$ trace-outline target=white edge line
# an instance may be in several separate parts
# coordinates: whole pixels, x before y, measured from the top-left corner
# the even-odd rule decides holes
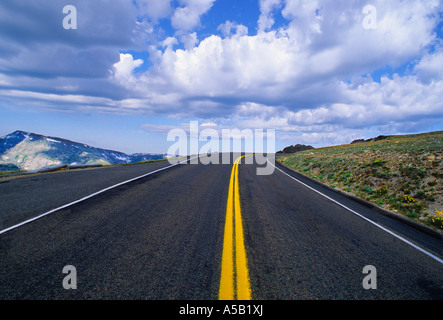
[[[410,241],[402,237],[388,229],[384,227],[364,216],[335,200],[322,193],[285,172],[273,164],[268,160],[268,162],[281,172],[299,183],[321,195],[326,198],[342,207],[363,219],[367,221],[402,241],[418,250],[432,258],[443,265],[443,259],[442,259],[431,253],[418,246]]]
[[[4,229],[0,231],[0,235],[14,229],[26,224],[41,218],[45,216],[73,205],[79,203],[95,196],[120,186],[156,173],[173,167],[185,162],[192,160],[199,157],[200,156],[184,160],[166,167],[161,168],[147,173],[137,177],[124,181],[106,188],[91,194],[82,198],[61,206],[29,219],[17,224]]]

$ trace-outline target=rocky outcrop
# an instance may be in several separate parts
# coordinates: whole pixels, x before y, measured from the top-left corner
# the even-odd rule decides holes
[[[287,147],[282,150],[277,152],[278,153],[282,153],[286,154],[298,152],[306,150],[315,149],[311,146],[309,145],[295,144],[297,145],[289,146]]]

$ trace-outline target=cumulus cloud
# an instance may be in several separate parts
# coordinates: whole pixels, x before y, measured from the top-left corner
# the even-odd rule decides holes
[[[196,27],[200,24],[200,17],[208,11],[212,6],[215,0],[182,0],[180,1],[183,6],[176,8],[173,15],[171,19],[171,23],[174,28],[181,32],[186,32],[190,31]]]
[[[63,92],[65,88],[77,88],[76,93],[82,95],[103,95],[114,98],[125,98],[126,90],[117,87],[108,80],[112,65],[119,61],[119,51],[130,50],[140,50],[144,45],[148,31],[143,22],[137,22],[137,11],[130,0],[114,1],[110,2],[101,0],[94,1],[80,0],[69,1],[77,10],[77,30],[66,30],[63,26],[64,13],[62,8],[67,4],[62,1],[54,1],[43,4],[37,1],[24,0],[19,2],[8,0],[0,2],[0,52],[5,53],[0,55],[0,72],[8,78],[7,87],[11,89],[18,89]]]
[[[285,107],[260,105],[255,103],[245,103],[237,107],[233,118],[236,125],[254,128],[277,128],[281,131],[287,133],[283,139],[296,139],[303,142],[320,143],[327,141],[337,143],[347,143],[356,138],[367,137],[381,131],[385,133],[406,132],[413,129],[425,128],[438,123],[443,119],[443,80],[435,81],[430,84],[425,84],[413,76],[401,77],[396,75],[392,79],[384,77],[380,83],[371,81],[358,85],[339,83],[336,89],[342,92],[343,99],[336,102],[332,101],[329,103],[316,108],[305,108],[295,111]]]
[[[274,22],[273,14],[274,10],[278,8],[282,5],[283,1],[281,0],[261,0],[259,1],[260,11],[260,16],[258,20],[258,32],[267,31],[273,26]]]
[[[138,67],[143,64],[143,60],[140,59],[134,60],[132,55],[130,54],[120,54],[120,60],[118,63],[114,64],[115,74],[116,79],[120,80],[121,81],[129,81],[134,78],[132,76],[134,70]]]
[[[299,111],[290,115],[290,123],[314,125],[340,123],[350,128],[357,127],[382,126],[390,122],[397,122],[414,121],[415,119],[433,115],[443,116],[443,104],[441,101],[443,94],[440,93],[443,88],[443,81],[436,82],[431,85],[426,85],[417,80],[415,77],[406,77],[394,76],[394,79],[382,78],[381,83],[371,82],[357,86],[350,85],[342,83],[340,87],[344,96],[343,102],[337,102],[315,109],[307,109]]]
[[[182,35],[180,38],[181,42],[184,44],[185,50],[191,50],[195,47],[198,42],[197,34],[196,32],[192,32],[192,33]]]
[[[221,31],[224,37],[230,37],[234,35],[239,36],[243,36],[248,35],[248,28],[245,26],[241,24],[227,20],[227,21],[223,23],[218,26],[217,30]]]
[[[390,1],[386,8],[380,1],[379,8],[379,21],[377,30],[365,30],[361,25],[363,4],[341,11],[345,7],[344,2],[324,3],[315,9],[316,1],[286,1],[282,11],[287,17],[303,23],[312,31],[300,38],[300,31],[305,25],[297,26],[290,23],[287,27],[250,36],[244,33],[231,37],[231,30],[236,27],[235,23],[228,21],[218,27],[226,37],[212,35],[200,41],[197,47],[190,49],[167,50],[158,56],[159,60],[155,70],[149,71],[138,79],[140,87],[152,88],[154,84],[166,83],[169,89],[173,87],[175,92],[179,92],[185,97],[184,104],[189,100],[200,99],[218,102],[227,100],[238,104],[247,101],[268,105],[281,104],[292,110],[298,110],[307,106],[318,107],[333,103],[338,99],[343,99],[345,93],[339,85],[340,81],[351,79],[357,75],[363,75],[387,65],[401,64],[418,55],[435,39],[432,32],[436,22],[428,17],[435,12],[435,7],[423,3],[415,4],[407,14],[408,5],[392,11],[395,6]]]
[[[438,81],[443,79],[443,51],[440,50],[432,54],[426,54],[415,67],[414,70],[416,72],[419,79],[424,82],[427,83],[431,81]]]

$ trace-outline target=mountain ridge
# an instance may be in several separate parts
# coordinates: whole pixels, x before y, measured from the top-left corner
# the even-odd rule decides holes
[[[62,138],[43,135],[21,130],[17,130],[0,138],[0,172],[5,171],[30,171],[59,166],[78,166],[128,164],[152,160],[158,160],[166,158],[164,154],[153,154],[141,153],[127,154],[122,152],[106,149],[94,147],[84,143],[77,142]]]

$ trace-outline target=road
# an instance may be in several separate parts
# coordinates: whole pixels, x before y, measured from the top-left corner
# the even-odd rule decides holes
[[[183,164],[172,166],[166,162],[142,165],[61,172],[0,180],[0,215],[3,229],[12,228],[0,234],[0,300],[52,299],[199,300],[218,300],[225,282],[222,278],[223,253],[230,250],[232,269],[227,275],[240,272],[238,253],[244,245],[245,273],[244,281],[233,279],[234,298],[241,298],[240,291],[248,287],[251,299],[258,300],[370,300],[420,300],[443,299],[443,245],[442,241],[320,186],[278,165],[271,175],[257,175],[257,164],[246,164],[244,157],[234,171],[235,164]],[[74,266],[76,273],[76,289],[65,289],[63,284],[66,277],[73,274],[63,273],[64,266]],[[85,199],[19,226],[14,225],[81,198]],[[153,173],[120,185],[115,184],[149,173]],[[372,288],[364,289],[369,276]],[[363,273],[365,266],[371,266],[371,272]]]

